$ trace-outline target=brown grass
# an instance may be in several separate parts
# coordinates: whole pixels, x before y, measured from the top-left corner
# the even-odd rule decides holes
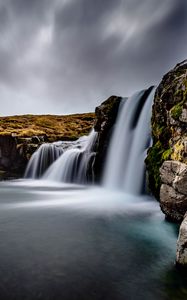
[[[94,123],[95,113],[85,113],[83,114],[77,114],[60,116],[56,115],[27,115],[4,117],[0,117],[0,135],[14,134],[19,137],[29,137],[37,135],[38,136],[44,135],[50,140],[54,140],[66,138],[71,139],[75,139],[83,135],[88,134],[92,127]]]

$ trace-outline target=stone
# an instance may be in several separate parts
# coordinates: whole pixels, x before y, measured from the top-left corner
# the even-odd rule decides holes
[[[117,96],[111,96],[106,100],[103,102],[102,102],[100,106],[96,107],[95,111],[96,117],[96,119],[94,127],[95,131],[99,132],[104,131],[111,128],[115,122],[119,106],[120,103],[122,98]]]
[[[167,185],[172,185],[175,179],[176,175],[178,175],[179,169],[180,171],[181,165],[181,163],[177,161],[165,161],[162,165],[160,169],[160,176],[162,183],[169,184]],[[187,165],[183,164],[185,167],[187,167]]]
[[[181,265],[182,266],[187,266],[187,214],[186,214],[182,223],[180,227],[178,239],[177,244],[176,260],[177,264]]]
[[[160,205],[161,209],[168,219],[169,219],[176,222],[181,222],[187,210],[187,196],[183,194],[178,193],[172,186],[166,184],[162,184],[161,186],[160,193]]]
[[[183,110],[182,108],[182,113],[179,119],[182,123],[183,122],[187,123],[187,110],[185,107]]]
[[[187,195],[187,165],[185,164],[180,163],[181,167],[179,170],[179,171],[173,183],[173,187],[180,193],[185,194],[183,195]]]
[[[165,161],[162,165],[160,169],[160,172],[161,182],[172,186],[175,190],[182,194],[187,195],[187,165],[178,161]]]
[[[178,161],[165,161],[162,165],[160,169],[160,175],[162,184],[160,191],[160,205],[162,210],[166,215],[170,219],[174,221],[182,221],[183,218],[187,210],[187,165]]]

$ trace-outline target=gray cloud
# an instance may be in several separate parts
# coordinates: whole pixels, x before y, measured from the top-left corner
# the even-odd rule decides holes
[[[137,90],[159,82],[162,76],[166,72],[178,62],[185,59],[187,48],[186,36],[187,22],[187,0],[60,0],[10,0],[0,1],[0,91],[1,115],[8,114],[33,113],[55,113],[60,114],[93,110],[95,106],[111,94],[128,95]]]

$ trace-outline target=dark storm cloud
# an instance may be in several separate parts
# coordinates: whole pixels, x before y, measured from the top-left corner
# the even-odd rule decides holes
[[[26,113],[57,113],[61,114],[71,112],[93,110],[96,105],[111,94],[128,95],[136,90],[158,82],[166,71],[185,58],[187,47],[186,37],[187,21],[187,0],[66,0],[58,0],[54,1],[46,0],[8,0],[0,2],[0,92],[1,114]]]
[[[60,31],[62,28],[69,27],[81,27],[93,25],[94,27],[98,25],[97,22],[98,22],[113,9],[120,4],[120,0],[101,0],[103,1],[98,0],[92,1],[79,0],[77,1],[71,1],[67,2],[66,6],[61,8],[56,14],[56,21],[57,25],[60,25]]]

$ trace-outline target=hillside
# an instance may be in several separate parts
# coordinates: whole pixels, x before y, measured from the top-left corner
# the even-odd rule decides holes
[[[84,114],[61,115],[20,115],[16,116],[0,117],[0,136],[8,135],[12,135],[18,137],[22,137],[45,136],[48,141],[52,141],[69,139],[72,140],[77,138],[88,133],[92,127],[94,122],[95,114],[93,113],[82,113]]]

